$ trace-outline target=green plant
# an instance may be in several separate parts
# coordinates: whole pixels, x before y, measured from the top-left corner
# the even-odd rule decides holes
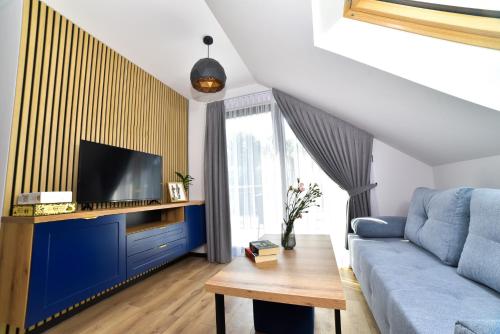
[[[189,188],[192,184],[192,181],[194,181],[194,178],[188,174],[184,175],[183,174],[179,172],[175,172],[175,173],[181,181],[186,192],[190,191],[189,190]]]

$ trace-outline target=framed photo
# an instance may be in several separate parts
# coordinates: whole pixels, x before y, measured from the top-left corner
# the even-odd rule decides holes
[[[180,202],[187,201],[187,200],[184,188],[182,183],[180,182],[170,182],[168,183],[168,187],[170,198],[170,202]]]

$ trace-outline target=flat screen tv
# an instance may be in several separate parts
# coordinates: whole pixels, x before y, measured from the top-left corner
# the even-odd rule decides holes
[[[80,144],[77,195],[77,202],[82,203],[122,202],[131,201],[161,201],[162,195],[162,156],[155,155],[82,140]]]

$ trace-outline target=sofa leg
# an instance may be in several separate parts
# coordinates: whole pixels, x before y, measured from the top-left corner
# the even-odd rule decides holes
[[[340,310],[336,309],[335,310],[335,333],[337,334],[341,334],[341,321]]]

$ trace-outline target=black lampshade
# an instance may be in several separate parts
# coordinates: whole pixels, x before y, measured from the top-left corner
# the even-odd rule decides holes
[[[224,89],[226,81],[226,75],[223,67],[214,59],[207,57],[199,60],[195,63],[191,71],[190,78],[193,88],[204,93],[215,93]],[[207,47],[213,43],[213,39],[209,36],[205,36],[203,40]]]

